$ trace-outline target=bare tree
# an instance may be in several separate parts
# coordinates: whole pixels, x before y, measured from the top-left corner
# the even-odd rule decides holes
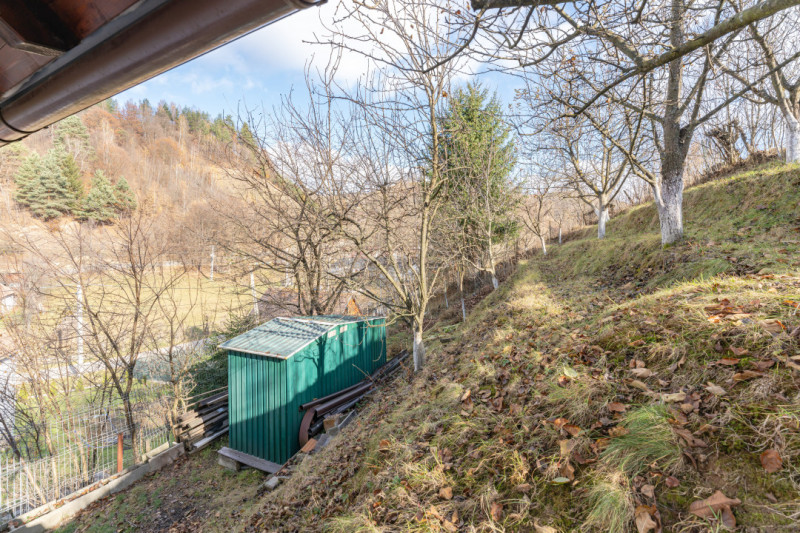
[[[743,38],[739,48],[743,53],[732,55],[726,62],[725,71],[742,86],[749,87],[754,85],[753,80],[758,80],[748,96],[754,102],[774,106],[779,110],[786,127],[785,149],[787,162],[800,161],[800,66],[796,60],[800,55],[800,45],[796,38],[797,27],[800,23],[800,10],[794,9],[784,11],[769,19],[750,24],[747,28],[747,38]]]
[[[525,193],[522,220],[525,225],[540,241],[542,254],[546,256],[547,252],[546,242],[549,237],[549,227],[548,223],[551,215],[552,204],[552,196],[556,191],[557,176],[538,166],[538,168],[544,171],[537,174],[530,174],[524,186]]]
[[[374,270],[383,278],[390,292],[380,299],[399,317],[410,321],[413,332],[413,354],[415,370],[421,370],[425,361],[423,332],[429,301],[434,294],[439,276],[446,263],[444,258],[433,253],[431,233],[443,202],[443,189],[447,181],[441,147],[442,139],[439,118],[458,62],[443,62],[457,47],[447,39],[449,23],[439,5],[428,0],[410,0],[402,3],[380,0],[376,3],[347,5],[348,29],[332,28],[332,42],[341,48],[358,53],[380,67],[380,72],[365,89],[350,97],[361,106],[362,114],[360,166],[362,170],[359,179],[362,199],[359,219],[351,218],[344,228],[345,233]]]
[[[347,158],[352,142],[354,117],[334,98],[332,82],[337,63],[335,59],[317,80],[307,69],[305,93],[301,96],[289,95],[275,113],[268,116],[245,111],[240,118],[241,127],[236,133],[238,142],[231,145],[223,165],[227,174],[237,184],[232,193],[219,207],[229,231],[216,237],[219,246],[240,258],[244,273],[262,273],[259,284],[269,287],[263,297],[270,308],[308,315],[330,314],[339,303],[342,292],[355,272],[352,250],[342,238],[339,231],[342,218],[349,215],[357,199],[344,188],[352,172]]]

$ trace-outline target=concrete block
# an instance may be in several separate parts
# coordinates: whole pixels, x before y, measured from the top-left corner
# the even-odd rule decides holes
[[[268,479],[264,484],[264,488],[271,491],[275,489],[280,484],[281,480],[281,478],[277,476],[274,475]]]
[[[241,463],[235,460],[228,457],[222,455],[218,455],[218,464],[227,469],[232,471],[237,472],[241,470]]]

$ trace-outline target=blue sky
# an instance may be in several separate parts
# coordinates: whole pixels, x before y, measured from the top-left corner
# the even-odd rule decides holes
[[[316,37],[323,38],[326,32],[321,20],[333,20],[337,2],[330,2],[318,8],[310,8],[285,18],[128,90],[114,97],[122,103],[128,100],[139,101],[146,98],[154,105],[162,100],[207,111],[213,116],[223,112],[235,115],[237,106],[244,102],[248,108],[269,108],[280,103],[280,96],[289,92],[294,87],[303,87],[303,73],[306,62],[327,60],[329,49],[323,45],[310,44]],[[520,84],[511,78],[494,74],[480,77],[487,87],[498,92],[504,103],[508,104],[513,95],[513,88]],[[350,80],[357,78],[363,66],[358,59],[345,57],[340,71],[343,77]]]

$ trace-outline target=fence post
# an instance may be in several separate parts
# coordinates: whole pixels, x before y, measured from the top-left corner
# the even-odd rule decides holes
[[[117,473],[121,472],[123,468],[123,433],[118,433],[117,437]]]

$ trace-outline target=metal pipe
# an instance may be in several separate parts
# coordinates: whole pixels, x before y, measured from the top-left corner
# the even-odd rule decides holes
[[[96,31],[77,46],[45,66],[0,105],[0,145],[12,142],[140,83],[258,28],[304,8],[320,4],[326,1],[286,0],[144,0]]]

